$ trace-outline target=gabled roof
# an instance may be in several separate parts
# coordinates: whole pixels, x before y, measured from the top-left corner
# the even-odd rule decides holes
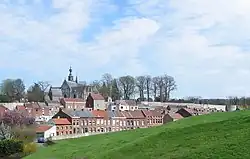
[[[168,114],[171,118],[175,119],[179,120],[177,119],[182,119],[184,117],[182,116],[178,113],[168,113]]]
[[[107,118],[108,116],[107,111],[99,110],[93,110],[91,111],[94,117],[96,117]]]
[[[95,116],[90,112],[92,111],[86,110],[77,110],[66,109],[62,110],[63,112],[72,117],[88,118],[91,118]]]
[[[94,100],[105,100],[103,96],[100,94],[95,93],[91,93],[90,95],[93,99]]]
[[[62,92],[60,87],[51,87],[50,90],[52,94],[52,96],[57,97],[62,97]]]
[[[53,127],[49,125],[39,125],[36,129],[37,134],[38,133],[41,133],[46,131],[50,129],[51,128]]]
[[[71,124],[69,120],[65,118],[61,118],[57,119],[52,119],[55,124],[58,125],[70,125]]]

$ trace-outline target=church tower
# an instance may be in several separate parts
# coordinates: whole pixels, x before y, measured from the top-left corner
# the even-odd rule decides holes
[[[74,82],[74,78],[72,74],[72,69],[71,66],[69,70],[68,81]]]

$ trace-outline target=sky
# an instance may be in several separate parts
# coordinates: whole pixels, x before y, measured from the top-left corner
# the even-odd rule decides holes
[[[72,66],[74,75],[77,75],[80,80],[89,81],[100,79],[102,74],[108,72],[117,77],[129,74],[135,76],[149,74],[153,76],[168,74],[175,78],[178,89],[173,93],[173,97],[180,98],[188,96],[201,96],[205,98],[220,98],[230,96],[250,96],[250,16],[250,0],[244,0],[115,0],[0,0],[0,79],[13,78],[19,78],[23,79],[27,87],[34,82],[41,80],[48,81],[54,86],[60,86],[63,80],[67,77],[69,67]]]

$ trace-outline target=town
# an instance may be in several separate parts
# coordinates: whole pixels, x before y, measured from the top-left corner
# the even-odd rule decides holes
[[[28,90],[26,95],[21,93],[15,93],[24,89],[22,82],[15,80],[4,81],[2,86],[4,94],[3,93],[0,99],[10,101],[0,103],[0,115],[2,123],[0,127],[0,138],[5,139],[12,131],[6,131],[6,126],[11,117],[12,125],[17,125],[15,119],[17,114],[33,120],[35,135],[33,141],[39,143],[43,143],[49,140],[53,141],[65,139],[82,137],[92,135],[143,128],[148,128],[158,126],[182,119],[187,117],[207,114],[215,112],[221,112],[239,109],[232,105],[229,110],[226,105],[218,105],[199,103],[183,103],[169,100],[172,91],[176,89],[174,78],[167,75],[153,78],[149,76],[141,76],[134,78],[131,76],[120,77],[117,81],[108,74],[104,75],[101,84],[97,84],[87,85],[86,82],[78,82],[78,79],[72,75],[72,69],[70,66],[68,78],[64,80],[61,86],[52,86],[44,82],[36,83]],[[130,91],[137,88],[140,95],[138,99],[129,99],[136,92]],[[17,87],[10,87],[11,84],[15,85]],[[143,98],[145,93],[148,98]],[[153,93],[154,99],[150,98]],[[167,84],[158,84],[162,82]],[[48,88],[48,92],[44,91]]]

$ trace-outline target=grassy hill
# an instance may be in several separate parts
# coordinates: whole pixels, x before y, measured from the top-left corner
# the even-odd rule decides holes
[[[159,127],[147,129],[139,129],[131,131],[127,131],[100,135],[60,141],[55,145],[51,147],[41,149],[36,153],[24,159],[71,159],[75,157],[79,158],[88,157],[88,159],[206,159],[238,159],[240,158],[245,159],[250,157],[250,111],[238,111],[240,112],[222,113],[216,113],[208,115],[188,118]]]

